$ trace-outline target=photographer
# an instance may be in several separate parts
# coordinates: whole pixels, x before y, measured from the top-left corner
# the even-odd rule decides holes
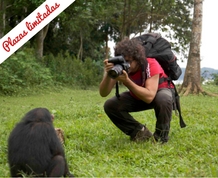
[[[116,78],[110,75],[111,70],[116,70],[115,63],[111,62],[107,58],[104,62],[105,73],[99,87],[99,92],[102,97],[108,96],[118,81],[124,84],[130,91],[122,92],[119,97],[115,96],[107,100],[104,105],[104,110],[112,122],[133,141],[147,141],[154,135],[155,140],[164,143],[168,141],[168,137],[173,107],[173,100],[171,88],[173,88],[172,84],[169,85],[167,81],[165,81],[159,84],[159,78],[167,77],[160,65],[154,58],[148,58],[146,59],[144,47],[137,40],[125,38],[125,39],[118,43],[115,48],[115,56],[123,56],[125,62],[129,64],[129,68],[122,71]],[[152,134],[146,126],[140,123],[128,113],[141,111],[149,109],[154,109],[156,117],[156,128],[154,134]]]

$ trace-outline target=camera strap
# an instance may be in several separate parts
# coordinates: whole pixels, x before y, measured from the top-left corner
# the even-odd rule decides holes
[[[116,93],[115,93],[117,98],[119,99],[120,95],[119,92],[119,85],[117,80],[116,85]]]

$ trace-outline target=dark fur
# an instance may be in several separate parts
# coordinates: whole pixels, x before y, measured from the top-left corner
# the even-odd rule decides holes
[[[67,162],[66,162],[64,150],[56,134],[52,121],[52,117],[49,111],[45,108],[35,108],[27,113],[22,119],[15,127],[12,131],[9,137],[8,142],[8,160],[10,168],[11,177],[20,176],[23,171],[26,175],[43,176],[51,176],[55,177],[66,176],[74,176],[69,173]]]

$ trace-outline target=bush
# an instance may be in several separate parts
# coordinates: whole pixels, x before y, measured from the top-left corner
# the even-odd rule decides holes
[[[212,75],[211,73],[213,81],[215,85],[218,85],[218,74],[217,73],[213,73]]]
[[[103,69],[100,63],[92,60],[88,58],[83,61],[79,60],[72,56],[67,52],[63,53],[61,52],[56,56],[50,54],[46,56],[40,61],[35,57],[34,50],[28,47],[24,47],[14,54],[2,64],[0,66],[0,93],[8,95],[18,93],[24,89],[33,89],[35,90],[40,89],[44,89],[53,86],[70,86],[74,88],[83,89],[87,89],[91,86],[95,86],[98,85],[102,77]]]
[[[56,58],[51,54],[45,57],[44,60],[45,65],[49,68],[52,74],[53,78],[56,82],[81,88],[82,89],[86,89],[91,86],[95,86],[98,85],[102,77],[103,68],[99,65],[99,63],[94,61],[89,58],[88,58],[83,61],[80,60],[71,55],[67,52],[63,54],[61,51]]]
[[[0,67],[0,92],[4,94],[13,94],[18,92],[24,88],[39,87],[46,87],[50,85],[53,85],[53,81],[52,76],[49,69],[44,67],[38,62],[34,56],[34,53],[32,49],[28,48],[23,48],[22,52],[21,50],[14,54],[5,61]]]

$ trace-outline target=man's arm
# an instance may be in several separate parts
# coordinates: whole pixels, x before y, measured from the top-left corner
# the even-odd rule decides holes
[[[122,81],[125,86],[130,90],[140,99],[147,103],[151,103],[153,100],[156,94],[158,89],[159,79],[159,74],[157,74],[147,79],[146,79],[145,83],[145,87],[139,86],[132,82],[125,71],[123,71],[123,76],[118,77],[120,81]]]
[[[108,63],[108,62],[107,58],[104,62],[105,70],[104,75],[99,87],[99,92],[102,97],[105,97],[110,94],[110,93],[114,86],[116,82],[117,81],[109,77],[107,72],[115,65],[111,63]]]

